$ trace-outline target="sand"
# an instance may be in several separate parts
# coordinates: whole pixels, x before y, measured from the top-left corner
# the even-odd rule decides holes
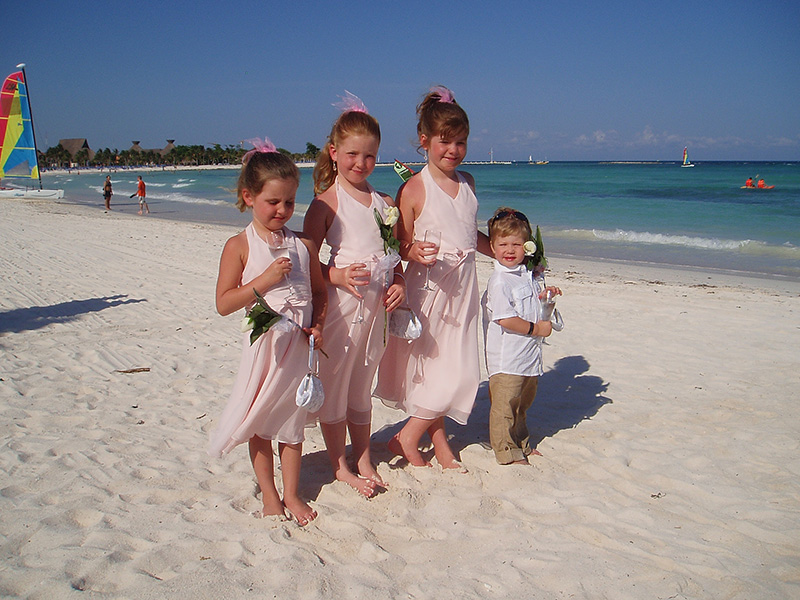
[[[228,395],[239,360],[239,316],[219,317],[212,306],[218,258],[232,227],[175,222],[52,202],[0,200],[2,236],[0,314],[0,596],[32,598],[608,598],[787,598],[800,596],[800,295],[800,285],[793,282],[554,257],[549,282],[565,290],[559,304],[567,326],[545,346],[545,372],[529,420],[541,456],[529,467],[498,466],[488,448],[486,376],[468,426],[448,425],[468,474],[401,465],[386,452],[385,443],[402,424],[401,414],[374,403],[374,455],[390,489],[368,502],[331,478],[319,429],[307,430],[301,490],[321,516],[309,527],[250,516],[260,505],[245,446],[221,460],[206,456],[207,436]],[[491,271],[489,260],[479,261],[481,286]]]

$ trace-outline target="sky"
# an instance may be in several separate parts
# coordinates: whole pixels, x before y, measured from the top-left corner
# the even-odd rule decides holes
[[[177,144],[229,145],[263,135],[293,152],[305,152],[307,141],[321,148],[338,113],[334,104],[346,89],[359,96],[382,125],[381,161],[417,159],[415,107],[431,85],[446,84],[470,117],[469,160],[672,160],[679,160],[686,145],[692,160],[800,160],[800,1],[658,1],[404,1],[207,1],[13,2],[3,0],[2,19],[6,33],[0,40],[0,72],[14,73],[17,63],[26,63],[38,147],[43,151],[63,138],[87,138],[91,148],[128,149],[135,139],[145,148],[162,148],[170,138]]]

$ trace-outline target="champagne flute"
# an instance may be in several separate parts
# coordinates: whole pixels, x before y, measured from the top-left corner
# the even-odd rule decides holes
[[[269,231],[267,241],[269,246],[277,256],[279,258],[289,258],[289,246],[284,233],[283,230],[278,230],[274,231]],[[284,273],[284,278],[287,284],[291,297],[295,296],[295,290],[288,277],[288,273]]]
[[[433,289],[430,285],[430,271],[433,265],[436,261],[435,258],[439,251],[441,240],[441,232],[434,230],[426,230],[425,232],[423,242],[434,243],[434,248],[435,253],[433,257],[434,261],[430,264],[426,265],[426,278],[425,283],[422,289],[429,291],[433,291]]]
[[[367,286],[361,286],[364,291],[360,292],[361,296],[358,301],[358,308],[353,323],[355,324],[364,322],[364,294],[365,296]],[[371,262],[365,259],[362,263],[366,265],[360,270],[367,271],[367,274],[360,279],[366,279],[368,284],[371,274]]]

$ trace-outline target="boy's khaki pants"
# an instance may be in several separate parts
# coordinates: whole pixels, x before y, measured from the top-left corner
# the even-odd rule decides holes
[[[529,443],[529,434],[526,421],[526,413],[532,404],[536,394],[538,383],[538,376],[524,376],[499,373],[489,377],[489,392],[491,404],[489,419],[490,442],[498,463],[507,464],[524,459],[532,452]]]

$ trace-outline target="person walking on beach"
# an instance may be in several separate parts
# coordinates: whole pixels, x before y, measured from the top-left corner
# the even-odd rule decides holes
[[[110,202],[111,198],[113,194],[112,185],[110,175],[107,175],[103,187],[103,195],[105,203],[105,208],[107,211],[111,211]]]
[[[142,215],[143,208],[146,211],[146,215],[150,213],[148,204],[145,199],[146,195],[146,186],[141,175],[138,178],[137,190],[136,195],[138,196],[139,204],[139,209],[138,214]]]
[[[545,287],[543,277],[537,277],[532,264],[530,270],[526,264],[526,243],[533,241],[531,227],[526,215],[511,208],[504,207],[498,209],[488,223],[489,237],[495,260],[494,270],[487,283],[487,290],[482,299],[487,370],[489,374],[489,393],[491,405],[489,419],[490,443],[499,464],[529,464],[527,456],[531,454],[540,455],[538,451],[530,447],[526,415],[535,398],[539,377],[542,373],[542,340],[552,333],[551,321],[540,319],[542,312],[541,298],[549,292],[550,297],[561,295],[561,290],[556,287]]]
[[[258,140],[255,149],[245,154],[238,182],[238,209],[243,212],[249,208],[252,212],[252,221],[246,229],[228,240],[222,252],[216,290],[216,308],[223,317],[243,308],[252,308],[256,299],[254,290],[263,296],[269,306],[286,318],[259,335],[249,331],[242,334],[243,351],[238,375],[228,402],[210,437],[209,454],[218,457],[248,441],[250,457],[262,495],[263,508],[255,516],[284,516],[286,510],[303,527],[318,515],[298,494],[304,427],[308,419],[307,411],[297,406],[295,396],[299,384],[307,372],[310,336],[314,338],[315,346],[321,347],[327,300],[327,294],[319,263],[310,257],[317,257],[317,249],[310,240],[291,231],[285,226],[294,211],[299,172],[293,161],[277,151],[271,142]],[[283,499],[275,486],[272,441],[277,441],[283,481]]]
[[[360,99],[348,93],[341,106],[343,111],[335,122],[318,158],[313,174],[315,195],[304,219],[304,232],[319,248],[325,239],[331,248],[330,259],[322,269],[328,283],[327,351],[330,357],[320,360],[320,375],[326,394],[326,400],[318,415],[332,469],[337,480],[345,482],[368,499],[386,485],[371,462],[370,444],[372,406],[371,393],[374,376],[385,348],[384,340],[387,315],[405,300],[399,255],[386,247],[375,215],[385,224],[395,209],[390,197],[373,189],[367,179],[374,169],[380,142],[380,128],[377,120],[369,114]],[[346,437],[349,430],[355,473],[346,460]]]
[[[443,469],[465,470],[449,445],[444,420],[445,415],[463,425],[471,413],[480,379],[477,332],[479,307],[475,251],[490,255],[489,239],[477,230],[476,216],[478,207],[473,176],[456,170],[466,156],[469,121],[465,112],[456,102],[451,91],[440,85],[432,89],[417,107],[419,147],[427,153],[427,165],[400,188],[397,199],[400,216],[398,230],[401,257],[408,262],[406,273],[408,304],[419,315],[423,328],[422,335],[411,342],[391,337],[380,365],[376,393],[386,404],[403,410],[410,416],[405,425],[388,443],[390,451],[405,458],[413,466],[431,466],[420,453],[419,440],[426,431],[431,439],[437,461]]]

